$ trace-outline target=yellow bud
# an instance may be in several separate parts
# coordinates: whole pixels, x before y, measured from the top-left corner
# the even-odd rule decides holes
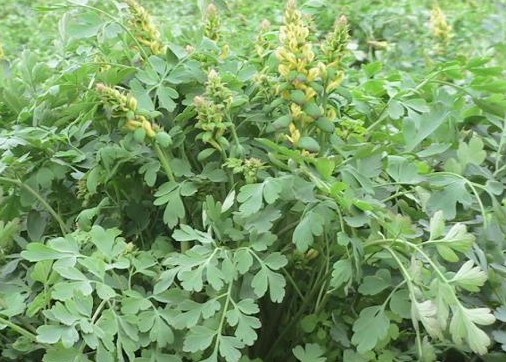
[[[293,145],[297,145],[300,139],[300,132],[292,122],[289,127],[290,132],[290,136],[287,136],[287,139],[291,141]]]
[[[309,249],[306,254],[306,258],[309,260],[312,260],[318,257],[319,256],[319,252],[318,251],[314,249]]]
[[[301,107],[297,104],[296,103],[292,103],[290,107],[293,118],[297,118],[301,116],[302,112],[302,111]]]
[[[309,101],[317,95],[316,91],[313,88],[307,87],[305,91],[306,96],[306,100]]]
[[[137,128],[142,127],[142,123],[138,121],[133,120],[129,120],[125,125],[125,129],[126,128],[131,131],[135,131]]]
[[[284,64],[280,64],[278,67],[278,71],[283,77],[287,77],[289,74],[291,70],[290,67]]]
[[[308,73],[308,81],[310,82],[314,81],[318,79],[320,75],[320,69],[315,67],[316,68],[311,68]]]
[[[329,93],[333,91],[339,87],[341,85],[344,78],[344,75],[341,71],[337,77],[337,78],[330,83],[328,85],[326,88],[327,93]]]
[[[137,110],[138,103],[136,98],[130,95],[128,97],[128,106],[130,110],[135,111]]]

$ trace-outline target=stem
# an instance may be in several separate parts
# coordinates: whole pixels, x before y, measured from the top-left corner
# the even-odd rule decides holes
[[[392,256],[400,268],[408,287],[409,292],[412,303],[416,303],[416,296],[414,288],[411,277],[402,262],[394,251],[388,247],[384,247]],[[422,360],[423,354],[422,344],[418,321],[414,319],[413,324],[416,334],[416,340],[418,352],[419,360]]]
[[[24,188],[30,193],[37,198],[37,199],[46,209],[54,218],[58,223],[63,234],[65,235],[71,232],[63,220],[60,216],[42,196],[28,185],[18,180],[5,177],[0,177],[0,182],[4,182],[13,184],[21,188]]]
[[[10,320],[5,319],[2,317],[0,317],[0,324],[1,324],[5,325],[13,330],[35,342],[36,342],[36,335],[32,333],[26,329],[16,324],[9,321]]]
[[[295,281],[285,268],[282,268],[283,273],[293,287],[300,298],[302,300],[304,300],[304,297],[300,289],[297,285]]]
[[[107,302],[106,300],[102,300],[101,302],[94,313],[91,319],[91,324],[94,324],[99,316],[104,307]]]
[[[157,153],[159,159],[170,181],[176,182],[176,180],[171,166],[168,158],[164,151],[161,148],[159,144],[155,143],[154,142],[154,147]]]
[[[233,283],[228,284],[228,289],[226,295],[227,297],[224,305],[223,312],[221,316],[220,323],[217,331],[215,344],[214,347],[213,351],[213,355],[217,354],[220,342],[220,336],[221,336],[225,320],[227,310],[230,303],[231,297],[230,297],[232,289]]]

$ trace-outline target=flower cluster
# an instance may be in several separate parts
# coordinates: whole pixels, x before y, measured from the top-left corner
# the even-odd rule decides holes
[[[137,40],[143,45],[149,48],[154,55],[163,54],[166,48],[160,38],[160,33],[154,24],[148,11],[137,2],[137,0],[126,0],[126,2],[132,15],[129,21]]]
[[[193,102],[197,112],[197,122],[196,127],[201,129],[205,132],[199,136],[204,142],[212,144],[216,149],[222,149],[218,144],[227,142],[223,136],[225,132],[232,123],[227,118],[233,99],[233,94],[231,90],[226,87],[218,73],[214,70],[211,70],[208,75],[208,80],[206,84],[206,91],[204,95],[195,97]]]
[[[226,162],[227,167],[232,169],[232,172],[235,174],[242,173],[245,179],[246,183],[254,183],[258,181],[258,173],[262,170],[267,168],[264,162],[259,159],[253,157],[244,160],[236,158],[229,158]]]
[[[215,5],[211,3],[207,8],[206,14],[206,18],[204,34],[206,37],[216,42],[220,41],[221,35],[221,22],[218,10]]]
[[[435,6],[432,11],[431,17],[431,21],[433,33],[435,37],[445,44],[449,42],[454,36],[452,26],[448,22],[445,14],[439,6]]]
[[[268,20],[264,19],[260,26],[260,30],[259,34],[256,39],[255,48],[257,55],[261,58],[263,58],[269,54],[273,50],[271,41],[269,41],[268,36],[271,27],[271,23]]]
[[[143,129],[145,133],[150,139],[154,139],[158,131],[160,131],[160,127],[150,121],[144,116],[137,113],[138,105],[137,99],[130,94],[123,94],[118,90],[100,83],[96,85],[96,89],[98,92],[106,109],[107,113],[110,118],[115,118],[126,119],[125,128],[131,131],[135,131],[138,129]]]
[[[336,22],[333,31],[326,38],[321,47],[323,54],[323,59],[325,63],[325,67],[322,68],[326,82],[326,92],[329,93],[338,88],[341,84],[344,78],[344,72],[342,71],[343,65],[342,67],[343,60],[347,53],[347,46],[349,42],[349,27],[347,18],[345,16],[341,16]]]
[[[123,94],[118,90],[114,88],[107,86],[101,82],[96,85],[96,90],[97,90],[104,104],[110,117],[117,118],[125,117],[130,119],[133,118],[138,106],[137,99],[130,94]]]
[[[296,145],[302,131],[311,123],[323,116],[323,111],[317,101],[318,92],[315,90],[316,82],[321,79],[321,66],[315,62],[315,54],[309,38],[310,33],[309,28],[295,0],[289,0],[285,14],[285,25],[281,27],[279,37],[281,45],[277,52],[277,56],[280,62],[278,69],[279,74],[286,80],[277,88],[282,97],[290,102],[290,109],[292,120],[289,139]]]

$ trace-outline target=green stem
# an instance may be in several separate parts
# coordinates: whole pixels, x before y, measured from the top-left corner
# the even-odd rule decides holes
[[[296,292],[302,301],[303,299],[304,301],[304,297],[300,289],[297,285],[295,281],[285,268],[282,268],[283,273],[293,287]]]
[[[62,218],[60,216],[42,196],[28,185],[18,180],[5,177],[0,177],[0,182],[4,182],[8,183],[13,184],[21,188],[23,188],[33,195],[46,209],[54,218],[58,223],[63,234],[67,234],[70,233],[70,229],[66,225]]]
[[[416,295],[412,279],[409,273],[406,269],[402,262],[394,251],[388,247],[384,247],[392,256],[400,268],[408,287],[409,292],[412,303],[416,303]],[[416,333],[416,338],[419,360],[423,360],[423,353],[422,342],[420,333],[419,328],[418,321],[413,321],[413,325]]]
[[[168,158],[164,151],[161,149],[160,145],[155,142],[154,145],[155,150],[162,165],[170,181],[171,181],[175,182],[176,180],[171,166]]]
[[[37,341],[36,339],[36,335],[32,333],[24,328],[2,317],[0,317],[0,324],[6,325],[8,327],[20,334],[26,337],[35,342]]]
[[[213,351],[213,355],[217,354],[220,342],[220,337],[222,333],[225,322],[226,315],[231,299],[231,295],[233,283],[228,284],[228,289],[226,295],[227,297],[224,306],[216,336],[216,339]]]

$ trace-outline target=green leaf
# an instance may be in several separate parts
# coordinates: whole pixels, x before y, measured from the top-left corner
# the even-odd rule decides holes
[[[21,252],[21,256],[25,259],[34,262],[45,260],[55,260],[68,257],[72,255],[72,254],[60,252],[52,248],[40,243],[32,243],[27,245],[27,250]]]
[[[242,355],[240,349],[244,347],[244,344],[240,340],[235,337],[229,336],[218,336],[219,342],[219,352],[221,356],[225,358],[225,361],[230,362],[238,362]]]
[[[427,209],[429,213],[433,213],[439,210],[442,210],[446,220],[453,220],[456,216],[457,203],[459,203],[466,207],[472,206],[473,201],[473,197],[467,189],[465,181],[454,177],[437,176],[435,177],[431,177],[431,182],[442,189],[434,191],[431,195],[427,203]]]
[[[434,240],[444,235],[445,233],[445,222],[444,218],[443,213],[440,209],[433,214],[433,215],[430,220],[430,235],[429,240]]]
[[[487,352],[487,348],[491,342],[487,334],[475,324],[484,325],[489,325],[494,323],[495,319],[489,308],[481,308],[467,309],[459,304],[454,306],[452,319],[451,320],[449,329],[452,337],[455,343],[460,344],[466,342],[473,352],[482,355]]]
[[[389,102],[388,109],[388,114],[391,119],[396,120],[400,119],[405,113],[405,110],[403,106],[399,101],[395,99],[391,99]]]
[[[423,180],[423,177],[419,175],[419,171],[417,166],[412,161],[400,156],[391,155],[387,157],[388,162],[387,167],[387,172],[396,182],[408,184],[414,184],[418,183]]]
[[[342,259],[334,263],[333,268],[332,274],[332,278],[330,283],[332,287],[337,288],[341,287],[342,285],[346,283],[351,279],[352,275],[352,262],[348,259]]]
[[[44,325],[37,328],[37,341],[40,343],[55,344],[61,340],[64,347],[69,348],[73,346],[79,339],[79,336],[74,326],[70,326],[48,325]]]
[[[361,294],[366,295],[375,295],[388,288],[392,286],[391,283],[391,278],[389,270],[385,269],[381,269],[376,272],[376,275],[372,276],[367,276],[363,278],[362,284],[359,286],[358,290]]]
[[[194,352],[203,351],[209,347],[213,341],[217,333],[217,331],[204,326],[195,326],[190,329],[184,340],[183,347],[184,352]]]
[[[251,284],[255,293],[258,297],[262,297],[266,293],[268,288],[270,293],[270,299],[274,302],[280,303],[283,299],[285,294],[285,290],[286,282],[284,278],[281,274],[273,272],[266,267],[262,267],[252,279]]]
[[[358,353],[364,353],[373,349],[377,345],[379,341],[383,339],[387,336],[390,325],[390,321],[383,310],[382,306],[372,306],[363,309],[360,313],[359,318],[354,321],[353,328],[354,333],[352,339],[352,343],[356,345]]]
[[[477,165],[481,165],[485,161],[487,154],[484,150],[484,145],[482,140],[478,136],[474,136],[468,143],[462,142],[459,143],[459,147],[457,153],[458,158],[462,165],[466,165],[470,163]]]
[[[236,200],[241,203],[239,210],[244,216],[248,216],[253,214],[257,212],[261,209],[263,202],[263,184],[258,183],[256,184],[251,184],[245,185],[241,188]]]
[[[305,214],[299,223],[294,230],[293,234],[292,239],[295,244],[300,252],[306,252],[313,243],[314,241],[314,236],[321,236],[323,233],[323,228],[325,221],[323,217],[317,212],[312,209]]]
[[[160,107],[165,109],[169,112],[173,112],[176,109],[177,105],[174,100],[178,98],[178,94],[176,90],[170,87],[162,86],[161,86],[157,89],[156,94],[160,104]]]
[[[472,260],[465,262],[449,282],[454,283],[460,287],[472,292],[478,292],[481,286],[483,286],[487,278],[487,274],[478,266],[473,267],[474,263]]]
[[[405,152],[411,152],[424,140],[436,131],[447,119],[449,115],[449,112],[441,108],[435,108],[428,112],[429,113],[417,114],[411,113],[411,118],[406,119],[403,132],[406,145]]]
[[[26,306],[25,302],[26,296],[24,296],[20,293],[11,293],[4,296],[0,295],[0,315],[8,317],[13,317],[22,314],[25,310]]]
[[[327,358],[323,356],[325,351],[320,345],[311,343],[313,344],[307,344],[303,347],[301,346],[296,346],[292,351],[297,360],[303,362],[323,362],[327,361]]]

